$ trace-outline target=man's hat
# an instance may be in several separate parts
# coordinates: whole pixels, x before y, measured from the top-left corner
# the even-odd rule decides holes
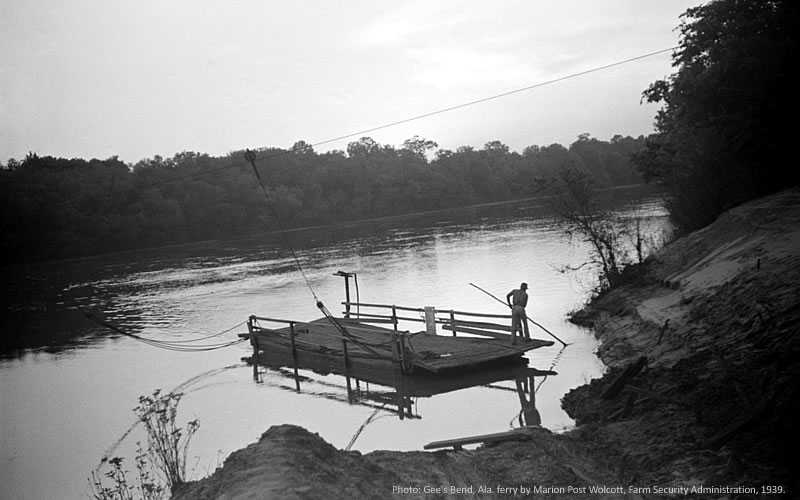
[[[528,284],[523,282],[520,287],[522,290],[523,288],[523,290],[528,288]]]

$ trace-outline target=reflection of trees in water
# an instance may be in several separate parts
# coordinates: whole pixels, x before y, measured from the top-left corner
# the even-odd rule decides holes
[[[103,309],[104,303],[100,303],[91,289],[84,287],[61,287],[56,283],[38,274],[26,274],[18,279],[2,283],[0,298],[5,314],[0,330],[0,357],[22,357],[29,352],[43,350],[50,354],[60,354],[73,349],[82,347],[119,335],[87,319],[81,308],[91,309],[98,317],[103,317],[98,311]],[[122,313],[112,313],[123,318],[131,333],[139,333],[142,314],[137,310],[127,310]]]

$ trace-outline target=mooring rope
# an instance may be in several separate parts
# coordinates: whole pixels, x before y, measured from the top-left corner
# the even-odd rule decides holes
[[[345,448],[345,451],[350,451],[352,447],[355,443],[358,438],[364,430],[371,422],[375,420],[377,415],[386,405],[386,402],[380,407],[376,408],[372,413],[361,425],[353,436],[348,444]]]
[[[216,344],[184,345],[200,341],[206,340],[220,336],[233,330],[246,323],[246,321],[241,322],[220,332],[202,338],[179,341],[156,340],[141,336],[127,331],[92,312],[84,307],[54,284],[47,276],[43,276],[43,280],[62,298],[80,312],[89,320],[107,329],[119,334],[139,341],[148,345],[168,350],[183,352],[199,352],[210,351],[225,348],[245,342],[247,339],[243,338],[232,341],[221,342]]]
[[[371,346],[366,343],[361,341],[353,335],[342,325],[339,322],[328,310],[321,301],[317,301],[317,306],[333,326],[343,335],[356,345],[380,358],[393,360],[394,358],[378,352],[374,350]]]
[[[187,394],[186,388],[200,381],[232,369],[245,367],[246,363],[239,363],[220,368],[216,368],[191,377],[171,390],[168,394]],[[124,440],[134,431],[141,422],[138,418],[125,432],[104,451],[100,461],[95,468],[95,473],[98,473],[101,467],[106,464]],[[194,389],[188,392],[193,392],[201,389]]]
[[[305,271],[295,250],[289,239],[271,200],[267,189],[263,181],[256,165],[256,153],[248,149],[245,152],[245,159],[250,163],[257,181],[261,189],[268,207],[274,218],[284,242],[289,250],[293,260],[305,283],[314,299],[317,307],[333,326],[344,336],[353,343],[368,352],[382,359],[393,359],[393,357],[377,352],[367,343],[359,339],[350,333],[329,311],[319,298]]]
[[[306,274],[302,266],[295,250],[290,242],[282,223],[274,207],[266,187],[263,182],[256,165],[256,153],[248,149],[245,152],[245,158],[250,164],[263,194],[268,208],[272,214],[279,229],[279,232],[289,250],[297,268],[301,274],[306,285],[309,289],[316,302],[319,302],[317,295]]]

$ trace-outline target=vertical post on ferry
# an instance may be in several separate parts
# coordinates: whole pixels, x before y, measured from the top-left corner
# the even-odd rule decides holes
[[[296,387],[296,391],[299,392],[301,390],[298,370],[297,355],[296,345],[295,338],[296,334],[295,323],[290,321],[290,332],[292,353],[293,363],[293,369],[295,377]]]
[[[349,368],[350,364],[348,352],[347,340],[343,335],[342,339],[343,349],[343,356],[344,372],[346,380],[348,397],[348,401],[352,401],[353,396],[352,393],[351,381],[350,376],[350,372]]]
[[[345,309],[344,318],[350,318],[350,309],[351,311],[350,297],[349,278],[355,275],[351,272],[339,271],[333,275],[343,277],[345,281]]]
[[[257,339],[254,332],[255,328],[255,316],[251,315],[248,319],[249,340],[253,349],[252,363],[253,365],[253,377],[254,381],[258,382],[258,344]]]
[[[426,335],[436,335],[436,311],[434,307],[430,306],[424,306],[424,315],[426,327]]]

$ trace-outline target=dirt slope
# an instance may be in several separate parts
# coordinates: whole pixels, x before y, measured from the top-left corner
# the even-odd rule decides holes
[[[791,474],[792,447],[798,440],[800,352],[800,193],[795,189],[741,206],[721,216],[715,223],[670,245],[636,273],[631,283],[609,292],[578,316],[580,320],[593,326],[602,343],[598,354],[612,370],[605,377],[568,393],[563,404],[580,426],[566,435],[555,435],[543,429],[530,432],[529,439],[466,451],[357,453],[337,450],[316,435],[291,425],[271,427],[258,442],[231,455],[211,477],[186,485],[173,499],[326,498],[499,498],[525,495],[521,489],[502,492],[498,488],[521,488],[554,488],[542,498],[576,498],[575,488],[587,487],[581,498],[637,498],[636,488],[644,488],[642,498],[670,497],[652,489],[706,486],[721,487],[773,485],[798,492],[798,479]],[[615,398],[601,398],[626,366],[643,357],[648,359],[645,367]],[[623,487],[626,494],[591,494],[591,486]],[[694,498],[749,498],[753,495],[725,492],[699,495]]]
[[[794,189],[741,206],[722,215],[715,223],[670,245],[648,265],[637,282],[612,291],[583,312],[603,343],[598,353],[606,365],[618,368],[601,380],[577,389],[565,397],[564,406],[582,427],[574,433],[605,453],[610,449],[619,474],[631,481],[651,481],[660,484],[779,484],[797,491],[798,482],[790,466],[798,433],[800,322],[800,191]],[[644,355],[649,366],[630,383],[659,394],[649,398],[640,393],[628,412],[625,406],[632,393],[627,392],[612,400],[603,402],[598,397],[623,367]]]
[[[364,454],[337,450],[317,435],[297,426],[284,425],[272,427],[255,443],[232,454],[221,468],[208,478],[186,485],[172,499],[317,499],[394,498],[500,498],[526,495],[519,487],[532,488],[538,485],[553,488],[564,488],[564,492],[548,493],[547,498],[573,498],[575,488],[587,488],[581,498],[593,499],[623,497],[619,495],[590,494],[587,489],[594,485],[619,484],[607,467],[601,466],[583,450],[580,444],[562,436],[555,435],[544,429],[531,429],[528,441],[502,443],[476,450],[425,452],[402,452],[380,451]]]

